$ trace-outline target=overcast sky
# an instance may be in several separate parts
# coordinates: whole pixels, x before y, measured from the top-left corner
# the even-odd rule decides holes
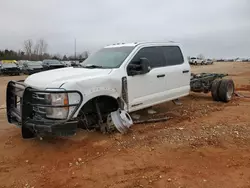
[[[35,41],[40,38],[44,38],[49,45],[48,52],[53,53],[67,54],[69,55],[74,53],[74,37],[77,41],[77,52],[79,53],[87,49],[93,50],[104,45],[119,42],[144,41],[163,41],[174,40],[182,43],[187,54],[192,56],[202,53],[207,57],[214,57],[218,58],[227,57],[250,57],[250,0],[90,0],[0,0],[0,25],[0,49],[6,48],[15,50],[22,49],[24,40],[31,39]]]

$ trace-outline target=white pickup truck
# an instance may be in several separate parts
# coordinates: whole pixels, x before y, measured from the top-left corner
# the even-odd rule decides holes
[[[75,134],[77,128],[87,128],[85,129],[98,128],[105,121],[108,115],[119,108],[131,112],[189,95],[191,87],[195,91],[201,93],[203,85],[199,83],[200,79],[196,76],[193,86],[190,86],[191,74],[189,63],[185,60],[180,45],[172,42],[166,43],[153,43],[145,42],[141,43],[118,44],[107,46],[98,51],[85,60],[82,67],[70,67],[46,71],[34,74],[28,77],[23,81],[9,81],[7,88],[7,95],[6,99],[7,107],[7,115],[9,123],[16,124],[22,128],[22,134],[23,138],[29,138],[39,135],[49,134],[54,135],[70,135]],[[206,91],[210,89],[205,87]]]
[[[205,61],[203,59],[196,57],[191,57],[189,61],[189,64],[196,65],[201,65],[205,64]]]

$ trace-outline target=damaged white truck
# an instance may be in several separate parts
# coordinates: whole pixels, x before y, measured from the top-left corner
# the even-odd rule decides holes
[[[23,138],[30,138],[42,135],[66,136],[75,134],[78,128],[89,129],[99,129],[105,132],[109,127],[106,126],[107,118],[110,113],[121,109],[128,112],[132,112],[189,95],[190,91],[199,92],[211,92],[214,100],[228,102],[231,98],[234,92],[234,84],[232,80],[228,79],[219,79],[227,75],[219,74],[203,74],[195,75],[191,74],[190,66],[188,62],[185,58],[179,44],[171,42],[165,43],[157,43],[145,42],[141,43],[118,44],[107,46],[98,51],[85,60],[82,67],[70,67],[46,71],[34,74],[28,77],[23,81],[10,81],[7,86],[6,93],[6,101],[8,122],[21,127]]]

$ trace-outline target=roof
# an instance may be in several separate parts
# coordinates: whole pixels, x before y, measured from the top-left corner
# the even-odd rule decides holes
[[[109,48],[122,47],[134,47],[138,45],[146,45],[144,44],[153,45],[174,45],[172,44],[176,45],[178,44],[173,41],[169,41],[167,42],[142,42],[126,43],[119,43],[105,46],[105,48]]]
[[[1,60],[2,63],[16,63],[16,60]]]

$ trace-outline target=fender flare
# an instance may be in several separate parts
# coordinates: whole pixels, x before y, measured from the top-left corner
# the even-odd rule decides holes
[[[107,88],[103,87],[95,87],[97,88],[93,88],[83,93],[82,92],[83,98],[83,99],[82,103],[79,108],[75,113],[73,117],[74,118],[76,118],[78,115],[83,106],[89,101],[97,97],[101,96],[105,96],[114,98],[116,101],[120,97],[119,93],[114,89]]]

